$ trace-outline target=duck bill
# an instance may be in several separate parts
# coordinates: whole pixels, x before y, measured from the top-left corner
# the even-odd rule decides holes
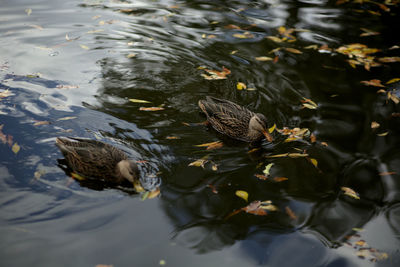
[[[262,132],[265,137],[267,141],[272,142],[274,139],[270,133],[266,130],[265,130]]]

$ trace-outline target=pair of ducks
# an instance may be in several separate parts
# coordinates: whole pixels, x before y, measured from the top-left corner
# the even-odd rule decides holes
[[[134,161],[129,159],[125,153],[118,149],[108,144],[98,141],[80,138],[64,138],[60,137],[56,139],[56,144],[61,151],[65,158],[68,166],[74,172],[85,177],[104,180],[110,182],[120,184],[126,180],[133,184],[139,179],[139,171],[138,167]],[[265,116],[259,113],[255,113],[245,108],[230,101],[207,96],[205,100],[200,100],[198,104],[200,108],[205,114],[207,118],[207,123],[213,127],[216,131],[235,139],[247,142],[253,142],[258,141],[265,137],[267,141],[272,142],[273,138],[268,131],[267,120]]]

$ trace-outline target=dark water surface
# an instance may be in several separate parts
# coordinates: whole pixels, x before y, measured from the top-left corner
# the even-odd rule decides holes
[[[0,162],[0,266],[94,266],[107,263],[116,266],[227,266],[400,266],[400,138],[399,105],[386,97],[389,91],[399,98],[399,83],[384,84],[392,78],[400,78],[400,63],[388,63],[366,70],[363,65],[350,66],[347,56],[331,50],[347,44],[359,43],[382,50],[372,56],[380,57],[399,57],[400,33],[399,7],[387,4],[391,11],[385,11],[375,3],[335,5],[335,1],[248,1],[182,1],[44,0],[40,1],[2,0],[0,4],[0,92],[7,90],[12,94],[0,99],[1,151]],[[143,176],[156,174],[163,180],[159,198],[142,200],[143,194],[133,194],[119,188],[104,188],[71,180],[56,164],[61,155],[54,144],[55,137],[68,135],[98,139],[123,149],[139,162]],[[270,144],[265,141],[256,153],[246,144],[223,139],[213,131],[201,125],[183,125],[203,121],[196,102],[208,95],[228,99],[264,114],[279,127],[307,127],[317,138],[317,142],[306,141]],[[249,204],[234,194],[238,190],[247,191],[250,202],[270,200],[279,209],[262,216],[242,212],[227,218],[233,212]],[[205,80],[201,67],[218,70],[224,66],[232,72],[223,80]],[[280,27],[303,29],[290,34],[297,38],[294,42],[275,42],[266,36],[284,37],[276,29]],[[266,158],[271,155],[304,151],[309,158]],[[223,148],[210,150],[193,145],[224,140]],[[257,178],[269,163],[273,163],[270,179],[264,180]],[[303,96],[319,104],[316,109],[301,108]],[[207,155],[209,161],[204,168],[187,165]],[[380,79],[386,88],[367,86],[359,82]],[[349,187],[359,194],[360,200],[346,195],[340,187]],[[361,28],[377,31],[379,35],[360,37]],[[236,90],[237,82],[242,82],[254,90]],[[273,53],[268,53],[277,47],[295,48],[303,53],[282,49]],[[161,107],[161,111],[140,111],[139,107]],[[258,61],[255,57],[269,56],[276,61]],[[129,102],[131,98],[151,101],[147,104]],[[287,181],[275,182],[272,177],[287,177]],[[311,49],[310,45],[329,46],[319,50]],[[370,129],[373,121],[380,123],[380,128]],[[318,169],[310,161],[310,157],[318,161]],[[51,123],[40,125],[41,120]]]

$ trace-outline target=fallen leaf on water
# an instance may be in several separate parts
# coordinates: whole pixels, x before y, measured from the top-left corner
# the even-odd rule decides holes
[[[303,108],[313,109],[317,109],[318,105],[313,101],[310,99],[303,97],[304,98],[300,101],[304,104],[302,104],[303,106]]]
[[[152,103],[150,101],[138,99],[132,99],[134,98],[128,100],[134,103]]]
[[[56,88],[59,89],[72,89],[79,88],[79,86],[75,85],[57,85]]]
[[[321,142],[320,144],[326,147],[328,147],[328,143],[326,142]]]
[[[94,267],[113,267],[113,265],[102,264],[98,264]]]
[[[273,126],[268,129],[268,132],[271,133],[276,129],[276,125],[274,122]]]
[[[385,63],[387,63],[400,62],[400,57],[381,57],[383,58],[378,58],[379,61]]]
[[[296,220],[297,218],[296,214],[291,210],[289,206],[286,206],[285,209],[285,211],[289,217],[293,220]]]
[[[137,56],[137,54],[135,53],[131,53],[126,56],[128,58],[132,58]]]
[[[51,123],[48,121],[37,121],[33,124],[34,126],[47,125]]]
[[[317,50],[318,49],[318,45],[310,45],[303,48],[306,49],[312,49]]]
[[[92,34],[102,32],[105,30],[103,29],[95,29],[97,30],[92,30],[85,32],[88,34]]]
[[[318,166],[318,162],[315,158],[311,158],[309,159],[312,164],[317,168]]]
[[[12,147],[12,151],[16,154],[20,151],[20,145],[19,147],[18,143],[14,143]]]
[[[373,79],[369,81],[363,81],[359,82],[367,86],[383,87],[384,87],[386,86],[382,85],[380,80],[376,79]]]
[[[237,86],[237,90],[242,90],[247,88],[246,84],[242,83],[243,82],[238,82],[236,88]]]
[[[197,147],[207,147],[207,150],[215,149],[220,148],[223,146],[223,142],[219,141],[215,141],[215,142],[200,144],[201,145],[194,145]]]
[[[268,37],[264,37],[278,43],[285,41],[284,40],[278,37],[274,36],[266,36]]]
[[[388,84],[394,83],[400,81],[400,78],[394,78],[385,83]]]
[[[341,189],[344,193],[346,195],[358,200],[359,199],[360,199],[359,195],[352,189],[348,187],[341,187]]]
[[[364,28],[359,28],[364,32],[359,35],[362,37],[371,36],[378,35],[381,33],[377,32]]]
[[[88,46],[81,44],[80,43],[80,47],[83,49],[88,50],[90,49]]]
[[[235,193],[235,195],[243,199],[247,202],[248,200],[248,193],[245,191],[241,190],[237,190]]]
[[[213,162],[211,167],[213,171],[217,171],[218,169],[218,165],[214,163]]]
[[[262,180],[266,180],[269,178],[267,176],[260,174],[255,174],[256,177]]]
[[[72,172],[71,174],[72,178],[76,179],[80,181],[82,181],[86,179],[82,176],[76,173]]]
[[[32,9],[31,8],[27,8],[26,10],[25,8],[25,12],[29,17],[31,15],[32,11]]]
[[[207,155],[202,158],[188,164],[188,166],[201,167],[204,169],[204,165],[208,162],[207,157],[208,159],[208,155]]]
[[[379,173],[380,176],[393,175],[398,173],[395,172],[383,172]]]
[[[249,32],[245,32],[243,33],[236,33],[232,35],[233,37],[241,39],[248,39],[256,37],[254,36],[255,35]]]
[[[366,231],[362,228],[359,228],[356,227],[352,228],[352,230],[357,232],[361,232]]]
[[[180,139],[180,137],[176,136],[167,136],[166,139],[169,140],[173,140]]]
[[[166,265],[166,261],[164,260],[160,260],[159,263],[159,265],[163,266]]]
[[[383,137],[384,136],[388,135],[388,132],[384,132],[384,133],[377,134],[377,136]]]
[[[263,171],[263,172],[267,177],[270,175],[270,171],[271,167],[275,164],[273,163],[269,163],[265,168]]]
[[[1,92],[0,93],[0,99],[3,98],[13,95],[10,91],[11,90],[7,89]]]
[[[140,107],[139,110],[142,111],[160,111],[165,109],[162,107]]]
[[[273,59],[273,58],[265,56],[259,56],[261,57],[256,57],[254,58],[258,61],[272,61]]]
[[[65,117],[57,119],[57,121],[63,121],[68,120],[75,119],[78,117],[72,116],[68,116],[66,117]]]
[[[160,193],[161,193],[159,188],[158,188],[154,190],[149,192],[148,197],[148,199],[152,199],[160,195]]]
[[[236,54],[236,53],[240,50],[234,50],[229,53],[232,55]]]
[[[310,141],[311,143],[315,143],[317,139],[315,134],[313,132],[310,137]]]
[[[288,178],[286,177],[275,177],[272,179],[276,182],[282,182],[288,180]]]
[[[304,53],[300,51],[300,50],[292,48],[285,48],[285,50],[291,53],[297,54],[301,54]]]
[[[230,70],[224,67],[222,67],[222,71],[218,71],[205,68],[200,68],[202,69],[208,73],[210,75],[205,74],[201,74],[201,76],[207,80],[217,80],[224,79],[228,78],[226,76],[230,74],[232,72]]]
[[[393,46],[388,49],[390,50],[399,49],[400,47],[400,46],[396,45],[393,45]]]
[[[27,26],[40,30],[43,30],[43,27],[39,25],[31,24]]]
[[[376,129],[380,127],[380,124],[374,121],[372,122],[371,123],[371,127],[372,129]]]

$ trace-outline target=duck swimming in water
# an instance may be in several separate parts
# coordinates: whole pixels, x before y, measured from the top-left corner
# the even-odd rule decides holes
[[[200,108],[205,114],[207,118],[207,122],[217,131],[232,138],[247,142],[253,142],[258,141],[265,137],[267,141],[271,142],[274,140],[272,136],[268,131],[267,120],[263,114],[253,112],[244,107],[227,100],[219,99],[208,95],[205,100],[199,100],[198,104]]]
[[[87,178],[97,179],[119,184],[124,182],[126,180],[135,185],[139,178],[139,170],[137,164],[132,160],[128,159],[128,156],[122,151],[108,144],[99,141],[82,138],[72,138],[58,137],[56,140],[56,145],[60,150],[64,156],[68,166],[74,172]]]

